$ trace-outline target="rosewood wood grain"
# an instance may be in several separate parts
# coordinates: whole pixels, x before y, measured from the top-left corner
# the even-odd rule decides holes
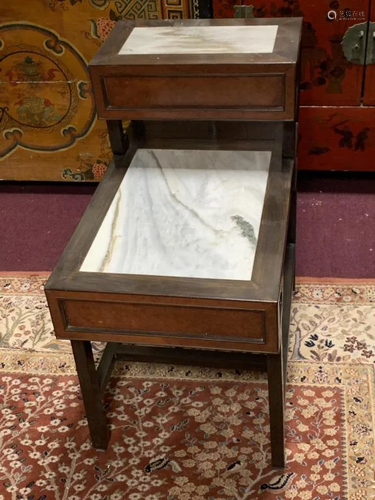
[[[46,293],[54,324],[56,336],[60,338],[83,340],[89,338],[94,341],[136,343],[142,345],[168,346],[194,348],[200,341],[202,348],[213,348],[231,351],[241,351],[265,353],[278,353],[279,343],[277,337],[273,334],[278,303],[251,302],[220,300],[207,300],[185,297],[166,297],[134,295],[68,291],[62,290],[58,291],[48,290]],[[143,317],[139,320],[138,315],[132,314],[131,320],[123,313],[123,309],[129,313],[128,304],[142,310],[142,304],[158,310],[158,317]],[[85,310],[80,308],[71,315],[65,304],[85,304]],[[129,326],[129,321],[136,322],[139,329],[135,330]],[[179,311],[175,317],[170,312],[171,308]],[[160,331],[154,330],[160,324]]]
[[[84,300],[70,300],[66,299],[61,301],[61,306],[64,311],[68,331],[72,332],[76,330],[84,329],[90,332],[93,328],[107,332],[132,332],[136,335],[146,331],[150,337],[161,335],[172,339],[187,338],[196,339],[202,337],[208,340],[220,339],[224,341],[234,340],[262,344],[266,344],[265,313],[263,309],[259,310],[231,307],[199,306],[191,306],[171,304],[166,301],[162,303],[145,302],[141,304],[137,299],[133,302],[119,302]]]
[[[104,77],[102,84],[105,89],[106,109],[111,112],[119,109],[131,119],[137,109],[137,115],[150,116],[151,111],[155,113],[161,109],[174,111],[195,109],[201,107],[207,110],[211,108],[217,111],[240,107],[242,113],[248,109],[256,109],[269,108],[284,111],[284,99],[285,95],[284,82],[284,74],[273,73],[257,74],[253,75],[248,73],[238,74],[236,68],[236,73],[231,76],[231,83],[228,87],[228,74],[201,75],[197,74],[189,75],[189,79],[184,76],[170,75],[153,77],[148,75],[124,75],[119,82],[119,76]],[[211,92],[214,85],[216,92]],[[194,100],[191,99],[194,92]]]

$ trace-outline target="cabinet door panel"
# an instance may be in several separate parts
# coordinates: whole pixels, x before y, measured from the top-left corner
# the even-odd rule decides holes
[[[346,59],[342,46],[342,39],[350,27],[368,20],[369,0],[336,0],[243,0],[242,4],[254,6],[254,17],[304,17],[304,27],[302,40],[301,83],[301,105],[360,105],[364,71],[364,66],[360,64],[353,64]],[[234,17],[234,5],[241,5],[241,0],[213,0],[213,7],[214,17]],[[328,12],[334,10],[337,19],[328,20]],[[366,38],[366,32],[360,42],[365,44]],[[351,44],[355,45],[356,41],[348,40]]]
[[[300,107],[299,136],[298,165],[299,169],[308,170],[375,171],[375,108],[367,107],[339,107],[335,108],[327,107]]]

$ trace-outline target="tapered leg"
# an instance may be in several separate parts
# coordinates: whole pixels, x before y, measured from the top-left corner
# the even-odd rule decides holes
[[[102,401],[101,392],[98,374],[95,367],[91,345],[90,341],[82,341],[72,340],[71,343],[75,360],[78,375],[89,427],[92,443],[95,448],[105,450],[108,444],[110,434],[107,425],[107,421]]]
[[[284,421],[285,395],[283,357],[282,347],[281,352],[276,355],[267,355],[267,366],[268,378],[269,400],[270,424],[272,464],[274,467],[285,468],[285,440]]]

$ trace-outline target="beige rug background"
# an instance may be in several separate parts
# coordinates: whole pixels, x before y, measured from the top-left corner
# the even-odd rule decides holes
[[[263,376],[246,372],[138,364],[118,364],[108,392],[108,414],[112,432],[111,446],[106,455],[91,449],[69,342],[55,340],[43,289],[46,275],[39,273],[24,275],[12,274],[0,275],[0,482],[0,500],[21,498],[37,500],[45,494],[47,499],[98,499],[235,500],[274,498],[357,500],[375,498],[374,422],[375,284],[369,281],[299,280],[292,311],[288,377],[287,426],[288,469],[282,474],[269,468],[267,384]]]

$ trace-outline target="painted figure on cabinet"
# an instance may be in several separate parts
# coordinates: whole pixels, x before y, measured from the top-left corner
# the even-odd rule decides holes
[[[215,18],[233,17],[234,6],[243,4],[253,6],[254,17],[289,17],[304,16],[304,27],[302,36],[300,109],[299,116],[299,168],[326,170],[374,170],[373,158],[375,151],[375,138],[372,132],[372,125],[375,120],[375,108],[365,105],[375,105],[375,96],[373,83],[375,72],[375,42],[369,36],[369,21],[375,21],[375,11],[369,20],[370,0],[321,0],[312,3],[307,0],[213,0],[213,10]]]

